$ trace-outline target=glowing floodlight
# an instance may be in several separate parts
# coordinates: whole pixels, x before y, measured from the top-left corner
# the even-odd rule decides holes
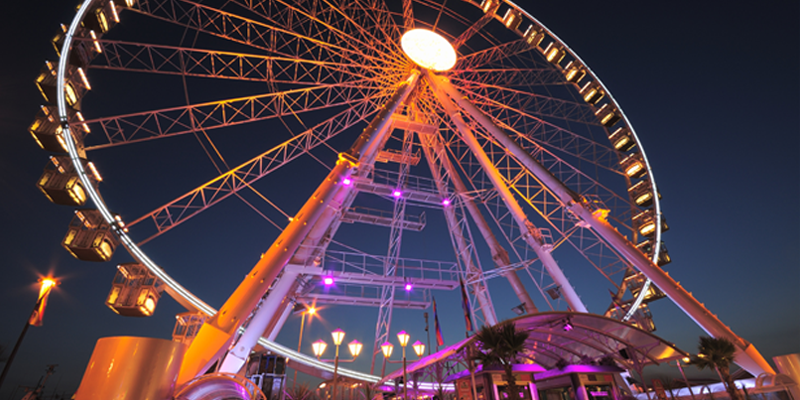
[[[410,283],[406,283],[404,287],[405,287],[405,290],[409,292],[413,289],[413,285]]]
[[[405,33],[401,39],[401,46],[403,50],[410,59],[422,68],[429,69],[435,71],[446,71],[450,69],[455,65],[456,59],[456,54],[455,50],[452,46],[445,38],[438,34],[426,29],[414,29]]]
[[[329,286],[333,285],[334,281],[333,277],[327,276],[323,278],[323,282],[325,286]]]
[[[393,196],[397,198],[401,197],[402,196],[402,192],[399,190],[394,190],[393,192]]]
[[[445,207],[450,205],[451,203],[452,202],[448,199],[446,198],[442,200],[442,205],[445,206]]]
[[[348,177],[343,179],[343,184],[344,186],[348,186],[352,185],[353,182],[352,179]]]

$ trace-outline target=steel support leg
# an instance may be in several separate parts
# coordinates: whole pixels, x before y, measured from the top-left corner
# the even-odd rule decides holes
[[[429,79],[461,106],[545,186],[556,195],[567,209],[587,224],[630,263],[654,283],[680,308],[704,330],[710,335],[717,338],[725,338],[736,344],[737,350],[735,362],[754,376],[766,373],[775,374],[774,370],[752,344],[737,335],[664,271],[642,253],[615,228],[600,216],[592,213],[584,198],[572,191],[520,146],[505,132],[494,124],[489,117],[484,114],[468,100],[445,78],[428,74]]]
[[[455,211],[456,203],[443,209],[447,224],[456,248],[457,255],[461,258],[466,270],[468,281],[473,281],[478,277],[482,277],[482,272],[473,262],[469,244],[463,234]],[[434,138],[422,138],[423,151],[428,162],[438,190],[442,196],[446,195],[442,177],[436,166],[437,157],[442,164],[449,161],[442,148],[438,148],[430,143]],[[484,279],[480,279],[471,285],[472,289],[482,313],[486,324],[492,326],[498,322],[491,300],[489,292]],[[458,176],[454,176],[451,171],[450,176],[451,181],[455,183]],[[463,201],[466,197],[460,196]],[[459,190],[457,185],[455,190]]]
[[[245,331],[234,346],[226,355],[219,368],[219,372],[228,373],[237,373],[244,364],[253,346],[261,336],[278,308],[289,293],[291,288],[295,287],[296,280],[299,274],[297,272],[285,269],[282,275],[272,288],[262,304],[251,319]]]
[[[551,249],[544,244],[538,230],[528,219],[523,210],[516,200],[497,169],[493,164],[483,149],[472,131],[466,124],[460,114],[442,89],[438,78],[428,72],[429,82],[440,103],[456,125],[462,139],[470,148],[501,197],[517,223],[525,241],[532,248],[555,283],[559,285],[561,291],[572,311],[587,312],[586,308],[550,253]]]
[[[490,249],[492,257],[496,268],[504,268],[511,264],[508,253],[497,240],[483,215],[473,200],[466,195],[468,190],[446,153],[438,136],[432,136],[422,139],[423,144],[427,143],[438,157],[443,167],[447,172],[458,196],[462,199],[470,215]],[[528,313],[539,312],[521,281],[516,271],[508,271],[503,274]],[[429,165],[434,161],[431,154],[428,158]]]

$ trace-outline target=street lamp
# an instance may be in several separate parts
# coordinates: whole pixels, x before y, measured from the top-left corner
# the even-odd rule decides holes
[[[316,310],[313,306],[305,309],[301,314],[301,324],[298,342],[298,349],[297,347],[298,354],[301,350],[301,346],[304,330],[304,323],[306,314],[312,316],[316,314]],[[297,369],[295,369],[294,372],[293,388],[297,387],[296,386],[297,374]]]
[[[334,368],[333,382],[331,400],[335,400],[337,385],[339,357],[339,347],[342,343],[345,335],[345,332],[338,328],[331,333],[335,347]],[[343,362],[354,362],[363,348],[363,344],[356,340],[354,340],[347,345],[353,358],[349,360],[340,360]],[[321,339],[312,344],[312,349],[315,356],[321,361],[329,362],[332,360],[320,360],[320,358],[328,345]]]
[[[407,385],[407,369],[406,354],[405,350],[410,338],[410,336],[404,331],[400,331],[397,335],[398,340],[402,348],[403,375],[403,380],[404,400],[408,400]]]
[[[418,339],[412,346],[414,348],[415,354],[419,357],[417,358],[421,358],[425,351],[425,344],[421,342]]]
[[[0,387],[1,387],[24,337],[30,325],[41,326],[45,309],[49,295],[53,287],[57,286],[60,282],[52,278],[48,277],[39,279],[40,289],[38,299],[34,306],[32,313],[26,322],[22,331],[14,347],[7,360],[3,370],[0,376]]]
[[[319,359],[323,353],[324,353],[327,346],[326,342],[324,342],[321,338],[320,340],[313,342],[312,345],[313,354]]]
[[[339,347],[341,344],[345,335],[345,332],[338,328],[331,333],[332,337],[335,347],[334,370],[332,392],[331,396],[331,400],[335,400],[337,385],[337,380],[339,357]]]
[[[381,347],[382,352],[387,361],[388,363],[390,358],[393,351],[393,347],[395,347],[389,342],[387,342],[381,345]]]

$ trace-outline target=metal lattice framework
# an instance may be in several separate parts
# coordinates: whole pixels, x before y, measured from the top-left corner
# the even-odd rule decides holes
[[[373,360],[392,329],[392,309],[428,307],[432,290],[452,290],[465,280],[475,322],[492,325],[498,322],[486,280],[504,276],[528,312],[585,308],[565,275],[595,270],[615,296],[607,309],[592,305],[593,310],[645,328],[650,324],[646,302],[665,296],[649,279],[671,284],[658,266],[668,257],[660,245],[664,224],[657,187],[639,139],[605,86],[565,43],[513,3],[495,0],[442,3],[432,0],[404,0],[396,3],[373,0],[239,0],[195,2],[187,0],[86,0],[75,21],[58,40],[69,47],[59,65],[58,106],[68,149],[81,179],[87,179],[78,157],[104,158],[103,154],[154,145],[183,150],[188,142],[200,144],[216,173],[196,178],[203,169],[195,161],[173,184],[181,192],[123,227],[115,222],[104,201],[85,181],[90,197],[129,252],[167,284],[167,292],[188,308],[214,318],[216,310],[203,303],[149,259],[132,238],[143,245],[192,218],[202,222],[204,212],[228,199],[238,198],[285,234],[280,218],[295,221],[296,201],[281,200],[284,190],[270,190],[260,182],[283,179],[312,190],[327,171],[341,188],[330,191],[327,205],[291,252],[289,261],[266,293],[250,293],[261,299],[243,318],[240,326],[260,326],[266,338],[275,338],[296,301],[375,306],[379,308]],[[413,28],[431,29],[446,38],[459,54],[454,69],[438,74],[421,70],[406,57],[399,45],[402,33]],[[403,244],[404,230],[433,231],[423,212],[442,213],[452,250],[447,261],[415,259]],[[120,79],[156,79],[164,83],[163,94],[151,93],[153,101],[131,107],[130,102],[94,98],[86,78],[97,79],[96,92]],[[748,347],[678,285],[666,294],[678,303],[696,307],[689,314],[711,334],[734,337],[742,350]],[[343,224],[366,223],[389,234],[383,249],[363,245],[352,232],[339,234]],[[264,339],[259,343],[321,373],[331,368]],[[346,153],[360,132],[382,138],[363,153]],[[317,171],[307,176],[284,166],[311,159]],[[421,289],[401,302],[394,293],[411,281]],[[81,106],[85,117],[68,110],[70,82]],[[556,262],[561,255],[584,264],[562,271]],[[338,279],[337,292],[331,292],[319,283],[323,275]],[[352,173],[339,182],[343,162],[351,163]],[[487,244],[491,254],[482,254],[477,242]],[[131,28],[143,23],[152,28],[138,30]],[[376,380],[348,370],[345,374]]]

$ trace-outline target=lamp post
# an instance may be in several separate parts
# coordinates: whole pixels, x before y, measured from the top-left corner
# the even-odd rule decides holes
[[[316,314],[316,310],[314,307],[310,307],[301,313],[301,325],[299,334],[298,345],[297,349],[298,353],[301,351],[301,347],[302,339],[304,331],[304,324],[306,313],[312,316]],[[297,374],[297,369],[295,369],[294,372],[293,388],[297,387],[296,386]]]
[[[334,368],[333,382],[331,392],[331,400],[335,400],[337,386],[339,357],[339,347],[343,341],[345,334],[341,329],[337,329],[331,333],[335,347]],[[364,345],[355,339],[347,345],[353,358],[350,360],[340,360],[343,362],[354,362],[360,353]],[[332,360],[319,360],[328,345],[321,339],[312,344],[312,349],[314,354],[318,360],[328,362]]]
[[[408,396],[407,389],[407,361],[405,351],[405,349],[411,337],[404,331],[402,331],[397,334],[398,340],[402,348],[403,377],[404,395],[404,400],[407,400]],[[389,360],[393,352],[394,347],[389,341],[381,345],[381,350],[385,358],[387,363],[398,362]],[[421,358],[425,351],[425,344],[417,340],[412,346],[417,357]]]
[[[683,369],[681,365],[681,361],[687,364],[689,363],[690,359],[689,357],[684,357],[682,360],[680,359],[676,360],[676,363],[679,370],[689,391],[692,398],[692,400],[696,400],[694,395],[690,384],[687,379]]]
[[[339,347],[342,342],[345,335],[345,332],[338,328],[331,333],[332,337],[335,347],[334,370],[332,391],[331,400],[335,400],[337,385],[337,380],[339,357]]]
[[[40,289],[38,299],[34,306],[32,313],[26,322],[22,331],[14,347],[7,360],[3,370],[0,376],[0,387],[1,387],[19,348],[25,336],[30,325],[41,326],[44,312],[49,295],[53,287],[57,286],[60,282],[50,277],[39,279]]]
[[[421,341],[417,340],[412,346],[416,355],[417,355],[418,359],[422,357],[425,351],[425,347],[427,347]],[[418,383],[417,381],[418,375],[416,372],[414,375],[414,387],[415,397],[418,392]]]
[[[406,354],[405,350],[410,338],[410,336],[404,331],[400,331],[397,335],[398,340],[402,348],[403,375],[403,384],[404,400],[408,400],[407,383],[407,369]]]

